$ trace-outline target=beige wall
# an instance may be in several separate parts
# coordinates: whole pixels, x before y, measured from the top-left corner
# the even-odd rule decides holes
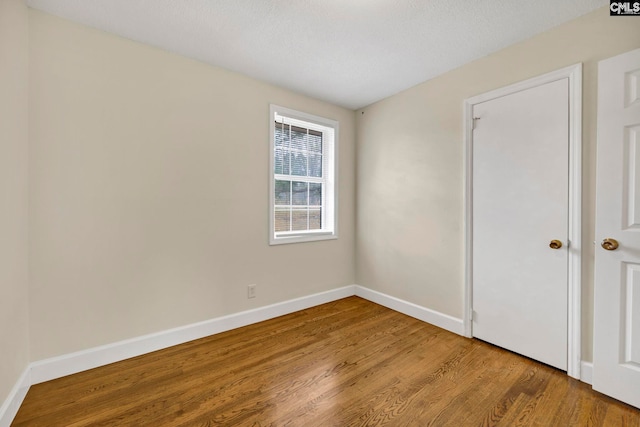
[[[591,360],[592,335],[594,231],[597,61],[640,46],[640,26],[635,18],[609,17],[606,7],[467,65],[358,111],[357,182],[357,283],[456,317],[463,317],[463,157],[462,102],[468,97],[580,62],[584,62],[583,119],[583,186],[583,256],[583,359]]]
[[[307,295],[354,283],[355,112],[289,92],[224,70],[30,10],[31,97],[30,119],[31,213],[30,223],[31,265],[31,340],[33,361]],[[269,102],[340,121],[339,240],[275,246],[268,246]],[[247,300],[247,285],[257,283],[257,299]]]
[[[29,362],[28,341],[28,249],[27,245],[28,189],[27,163],[28,151],[28,11],[22,0],[0,0],[0,407]]]

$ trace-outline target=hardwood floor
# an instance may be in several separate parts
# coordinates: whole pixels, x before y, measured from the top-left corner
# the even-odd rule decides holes
[[[74,375],[32,386],[12,425],[25,426],[382,426],[640,426],[640,411],[593,391],[590,386],[570,378],[563,372],[479,341],[467,339],[356,297],[345,299]]]

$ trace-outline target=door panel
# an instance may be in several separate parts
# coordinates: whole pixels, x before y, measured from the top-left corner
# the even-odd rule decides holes
[[[569,123],[568,80],[566,78],[475,105],[473,111],[475,126],[473,134],[473,267],[473,336],[562,369],[567,370],[568,213],[569,157]],[[556,238],[564,244],[560,249],[551,249],[548,244]]]
[[[624,356],[622,362],[640,369],[640,269],[640,264],[625,263],[626,273],[623,283],[624,288],[622,294],[623,299],[626,299],[626,307],[622,307],[624,312],[622,329],[625,333],[622,335]]]
[[[625,137],[628,141],[626,145],[628,148],[627,159],[628,157],[628,166],[624,178],[625,194],[623,198],[623,214],[626,218],[624,223],[628,229],[640,229],[640,198],[636,194],[636,189],[640,188],[640,152],[640,126],[637,126],[628,128]]]
[[[632,405],[640,408],[640,49],[599,62],[598,75],[598,124],[596,198],[596,242],[594,308],[594,351],[593,388]],[[616,250],[607,250],[601,245],[604,238],[613,238],[620,244]]]

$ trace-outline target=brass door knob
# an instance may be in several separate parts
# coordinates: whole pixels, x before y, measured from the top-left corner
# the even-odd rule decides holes
[[[550,248],[555,249],[560,249],[563,245],[561,241],[557,240],[552,240],[549,245]]]
[[[612,238],[606,238],[602,241],[601,245],[603,249],[611,251],[616,250],[619,246],[619,245],[618,241]]]

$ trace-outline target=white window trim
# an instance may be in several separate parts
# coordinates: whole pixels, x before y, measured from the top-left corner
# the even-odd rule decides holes
[[[274,245],[325,240],[338,239],[338,160],[339,126],[338,121],[324,118],[273,104],[270,104],[269,125],[270,134],[269,169],[269,189],[270,193],[269,200],[269,244]],[[333,211],[333,230],[294,231],[280,234],[276,238],[275,231],[275,178],[276,178],[274,161],[275,145],[275,116],[283,116],[287,119],[286,123],[324,132],[328,128],[333,128],[333,142],[327,154],[334,160],[327,162],[329,169],[327,173],[327,184],[332,186],[333,197],[324,198],[323,212]],[[312,176],[304,179],[313,180]]]

